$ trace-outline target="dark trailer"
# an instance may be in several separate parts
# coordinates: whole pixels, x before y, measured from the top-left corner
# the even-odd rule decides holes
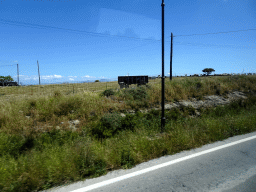
[[[1,83],[0,81],[0,86],[18,86],[18,83],[17,82],[7,81],[2,81]]]
[[[146,85],[147,82],[148,84],[148,76],[118,76],[118,83],[120,86],[120,88],[128,88],[129,86],[129,85],[133,84],[137,84],[138,86],[141,85]]]

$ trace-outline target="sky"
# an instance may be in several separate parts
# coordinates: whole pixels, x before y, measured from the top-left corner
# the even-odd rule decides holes
[[[67,82],[71,83],[101,80],[117,80],[117,76],[136,75],[143,75],[156,76],[162,74],[162,0],[33,0],[0,0],[0,76],[11,75],[17,82],[17,63],[19,68],[19,83],[24,84],[39,84],[37,60],[39,64],[41,84]],[[172,76],[201,74],[204,68],[213,68],[215,74],[230,73],[256,73],[256,0],[165,0],[164,59],[166,76],[170,76],[170,51],[171,33],[173,33]]]

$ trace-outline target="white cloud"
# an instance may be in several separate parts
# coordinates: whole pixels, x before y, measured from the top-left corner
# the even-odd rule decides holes
[[[62,78],[62,76],[60,75],[54,75],[54,78]]]
[[[44,79],[50,79],[63,78],[63,76],[59,75],[50,75],[46,76],[42,76],[41,78]]]
[[[26,78],[25,76],[25,80],[38,80],[38,77],[32,76],[29,77],[28,75]]]
[[[73,78],[69,78],[70,81],[74,81],[74,79]]]
[[[82,77],[84,78],[96,78],[93,76],[86,75],[84,76]]]
[[[67,76],[70,78],[77,78],[77,76]]]

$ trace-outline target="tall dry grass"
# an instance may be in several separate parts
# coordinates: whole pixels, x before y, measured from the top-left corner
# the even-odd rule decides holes
[[[61,185],[87,178],[100,176],[110,170],[122,168],[130,168],[139,163],[165,155],[172,154],[236,135],[255,131],[256,117],[256,96],[251,93],[256,93],[256,76],[235,76],[231,77],[200,77],[174,78],[171,82],[166,80],[166,102],[173,102],[178,100],[189,99],[193,97],[200,99],[205,95],[215,94],[224,96],[234,90],[238,90],[249,93],[247,101],[239,100],[223,107],[199,109],[202,115],[198,118],[190,118],[191,108],[175,109],[166,112],[166,128],[164,133],[160,135],[161,112],[149,109],[160,106],[161,98],[161,83],[159,79],[151,81],[148,85],[136,88],[117,90],[118,83],[113,81],[113,88],[106,91],[104,83],[95,83],[94,91],[87,91],[83,84],[79,85],[72,91],[63,85],[50,86],[14,87],[0,88],[0,191],[30,191],[48,189],[57,185]],[[68,121],[78,119],[80,123],[76,130],[70,129]],[[144,114],[138,111],[143,108],[150,111]],[[137,112],[133,115],[126,112],[131,109]],[[125,117],[119,114],[124,113]]]

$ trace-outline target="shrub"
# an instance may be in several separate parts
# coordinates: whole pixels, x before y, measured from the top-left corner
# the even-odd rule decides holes
[[[117,113],[108,113],[101,117],[100,121],[96,125],[92,130],[92,135],[102,139],[102,138],[106,138],[111,137],[115,134],[116,134],[121,125],[121,121],[122,117]]]
[[[145,114],[146,119],[148,120],[152,120],[156,118],[159,118],[161,115],[161,110],[158,110],[152,109],[150,112]]]
[[[132,157],[129,149],[123,149],[121,152],[121,165],[124,169],[128,169],[134,166],[135,165],[135,161],[133,157]]]
[[[60,91],[58,90],[57,89],[54,93],[54,97],[57,98],[61,97],[62,95]]]
[[[197,82],[196,85],[197,90],[198,89],[202,88],[203,84],[201,82]]]
[[[33,139],[30,137],[25,138],[19,135],[9,135],[5,133],[0,133],[0,156],[2,155],[6,155],[8,154],[16,158],[22,153],[27,150],[32,148],[34,145],[34,139]]]
[[[196,109],[190,106],[185,107],[187,106],[182,106],[178,109],[182,112],[182,116],[184,117],[188,117],[190,115],[196,115],[195,110]]]
[[[140,86],[135,89],[125,89],[124,92],[124,96],[128,96],[128,98],[130,97],[131,99],[131,96],[134,100],[138,100],[140,101],[148,98],[148,95],[147,90],[145,86]]]
[[[221,117],[225,115],[226,113],[226,112],[225,108],[221,106],[217,106],[213,111],[214,115],[217,117]]]
[[[59,101],[54,110],[54,114],[58,116],[60,116],[65,115],[65,116],[69,114],[73,111],[76,111],[80,107],[82,103],[82,99],[81,98],[77,98],[71,97],[66,100]]]
[[[79,133],[75,132],[70,131],[72,130],[66,131],[65,132],[58,130],[54,129],[50,131],[40,134],[36,140],[36,149],[37,147],[40,151],[41,150],[48,145],[53,145],[53,144],[61,146],[70,142],[74,141],[79,137]]]
[[[95,82],[101,82],[99,80],[95,80]]]
[[[108,97],[115,94],[114,90],[112,89],[108,89],[104,91],[103,91],[102,95]]]
[[[174,108],[172,109],[167,113],[166,114],[167,118],[173,120],[177,121],[181,114],[180,113],[180,112],[178,108]]]
[[[0,129],[2,127],[7,123],[8,119],[3,113],[0,113]]]
[[[134,89],[135,88],[132,88],[126,89],[121,92],[121,97],[122,97],[126,100],[126,104],[132,108],[132,109],[137,110],[142,107],[148,107],[149,105],[149,100],[148,102],[149,94],[148,95],[147,90],[146,86],[140,86]]]
[[[136,119],[135,115],[129,114],[127,114],[123,119],[122,117],[121,124],[121,129],[124,130],[132,130],[132,132],[135,128],[136,124]]]

